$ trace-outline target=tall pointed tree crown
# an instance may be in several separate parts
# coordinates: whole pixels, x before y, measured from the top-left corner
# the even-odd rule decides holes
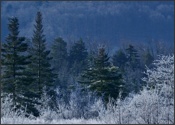
[[[90,91],[94,91],[98,94],[96,95],[102,96],[105,102],[107,103],[110,96],[111,97],[116,99],[118,96],[121,89],[123,89],[124,85],[122,77],[122,75],[119,71],[117,67],[113,66],[110,65],[109,58],[106,52],[104,47],[100,47],[102,48],[99,48],[97,56],[94,59],[94,66],[90,67],[84,72],[82,74],[78,82],[85,86],[85,88],[92,90]]]
[[[17,18],[15,17],[11,17],[13,18],[9,18],[9,22],[8,27],[9,33],[6,39],[6,42],[3,44],[2,49],[2,67],[3,71],[2,76],[2,89],[3,93],[9,94],[13,94],[12,95],[13,106],[16,106],[16,108],[22,107],[22,105],[24,109],[25,105],[24,100],[24,96],[25,92],[24,91],[27,87],[25,80],[27,76],[26,71],[27,66],[30,62],[29,60],[30,56],[27,55],[28,45],[25,37],[20,37],[19,34],[19,23]]]
[[[45,89],[50,96],[52,96],[54,93],[54,80],[56,76],[53,72],[53,69],[51,68],[51,64],[50,64],[52,59],[49,54],[50,54],[50,51],[46,49],[46,45],[45,43],[46,41],[45,36],[43,30],[44,32],[42,21],[42,16],[41,12],[37,12],[36,20],[36,24],[34,24],[34,29],[33,33],[32,44],[31,48],[30,53],[32,57],[32,63],[30,66],[30,70],[33,75],[33,84],[35,87],[35,91],[38,95],[38,97],[41,97],[43,93],[43,89],[45,88]]]

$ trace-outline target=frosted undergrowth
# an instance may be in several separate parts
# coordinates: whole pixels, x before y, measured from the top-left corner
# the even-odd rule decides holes
[[[46,121],[43,119],[37,118],[39,119],[34,120],[25,118],[15,117],[17,118],[12,119],[14,118],[2,118],[1,121],[2,124],[103,124],[105,123],[98,120],[92,119],[87,120],[83,119],[72,119],[68,120],[70,119],[64,120],[66,119],[61,119],[57,120],[55,119],[51,121]]]
[[[66,111],[60,112],[60,115],[53,111],[49,110],[47,110],[43,111],[43,115],[35,119],[36,118],[25,118],[24,115],[18,115],[14,113],[12,114],[4,114],[1,118],[1,123],[6,124],[75,124],[73,123],[80,124],[92,124],[90,123],[97,124],[149,124],[170,124],[174,123],[174,105],[173,100],[168,100],[163,97],[159,97],[157,93],[156,92],[152,92],[145,89],[141,92],[141,93],[132,97],[130,97],[123,101],[119,100],[116,101],[115,104],[111,103],[109,103],[107,107],[107,111],[101,103],[101,101],[100,101],[93,105],[94,110],[98,111],[99,115],[98,117],[95,117],[91,119],[79,118],[64,119],[60,116],[66,113],[68,113],[68,114],[74,111]]]
[[[67,106],[64,104],[58,103],[59,108],[60,110],[58,112],[51,110],[47,107],[39,109],[42,115],[36,118],[31,116],[27,118],[24,116],[24,112],[20,111],[13,112],[11,107],[10,109],[11,102],[10,98],[6,97],[3,101],[3,103],[1,98],[1,123],[4,124],[174,124],[174,56],[161,56],[160,59],[154,62],[155,68],[153,69],[149,69],[144,73],[149,77],[143,78],[148,84],[140,93],[136,94],[130,95],[123,100],[119,99],[115,100],[111,100],[105,108],[103,102],[99,99],[95,100],[94,103],[87,102],[85,109],[87,110],[81,111],[79,108],[79,102],[77,103],[73,97],[70,101],[71,105]],[[81,113],[81,115],[77,114]]]

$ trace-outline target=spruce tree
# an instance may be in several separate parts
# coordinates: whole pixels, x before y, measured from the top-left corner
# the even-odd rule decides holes
[[[143,75],[142,73],[143,71],[141,65],[140,57],[139,56],[138,52],[133,45],[129,45],[128,48],[124,49],[126,50],[127,59],[126,68],[125,66],[125,71],[124,75],[127,86],[127,91],[130,92],[134,92],[136,93],[140,91],[143,85],[143,83],[141,79]]]
[[[116,99],[118,97],[119,93],[123,88],[124,87],[124,83],[122,79],[122,75],[119,71],[117,67],[111,65],[109,61],[109,58],[105,51],[105,48],[103,47],[99,49],[97,57],[95,57],[94,61],[94,65],[93,67],[89,67],[84,73],[83,72],[79,81],[79,82],[87,88],[91,90],[96,92],[98,96],[102,96],[106,104],[109,100],[109,97]]]
[[[54,80],[56,76],[53,72],[53,70],[51,67],[50,61],[53,59],[49,56],[50,52],[49,50],[46,50],[46,41],[45,36],[43,32],[42,16],[41,12],[37,12],[36,20],[36,24],[33,26],[35,27],[32,39],[32,45],[30,49],[31,59],[32,62],[30,66],[30,71],[33,76],[33,86],[38,99],[42,97],[44,88],[45,90],[49,96],[55,97],[54,88]]]
[[[127,58],[125,53],[120,49],[121,50],[116,51],[116,54],[115,52],[112,58],[112,61],[113,65],[119,67],[120,68],[122,72],[124,72],[124,68],[125,68],[127,62]]]
[[[58,76],[55,81],[55,84],[56,82],[58,89],[59,87],[60,95],[64,100],[65,101],[68,101],[69,92],[68,87],[69,74],[68,65],[68,60],[67,47],[67,43],[60,37],[59,37],[55,39],[52,46],[51,52],[52,58],[53,56],[52,63],[53,68],[54,66],[54,71]],[[69,102],[65,102],[67,103]]]
[[[139,67],[140,66],[140,62],[137,50],[135,49],[133,45],[128,45],[130,46],[126,49],[127,57],[127,65],[133,69],[133,70]]]
[[[63,64],[64,66],[66,62],[67,63],[68,54],[67,53],[67,43],[60,37],[59,37],[55,39],[52,47],[52,51],[51,54],[53,58],[52,61],[53,67],[54,65],[54,70],[58,72],[59,71],[60,71],[63,66]]]
[[[88,54],[87,50],[85,46],[85,44],[81,38],[80,40],[79,40],[76,42],[74,44],[71,48],[69,54],[69,62],[70,62],[69,66],[71,70],[72,74],[75,74],[73,75],[78,76],[80,72],[81,73],[87,66],[87,60]]]
[[[15,105],[16,109],[21,108],[25,108],[26,104],[25,95],[25,91],[28,86],[25,81],[27,77],[26,70],[27,66],[30,62],[29,60],[30,56],[27,55],[28,45],[25,37],[20,37],[19,34],[19,26],[18,19],[15,17],[11,17],[13,18],[9,18],[9,23],[8,25],[9,33],[6,39],[6,42],[3,44],[2,49],[2,90],[3,94],[10,94],[12,95],[12,99],[13,105],[14,107]]]

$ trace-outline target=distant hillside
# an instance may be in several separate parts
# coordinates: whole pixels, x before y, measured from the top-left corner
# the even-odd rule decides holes
[[[174,7],[173,2],[126,2],[128,3],[122,2],[19,2],[3,2],[2,7],[2,42],[7,34],[7,17],[12,16],[18,16],[20,23],[21,34],[29,37],[33,34],[33,29],[34,17],[37,10],[41,10],[43,14],[44,20],[44,27],[47,40],[49,44],[52,42],[55,37],[60,36],[67,40],[67,41],[71,39],[72,41],[76,40],[80,38],[100,41],[108,41],[112,45],[117,43],[122,40],[127,40],[139,42],[143,42],[148,41],[152,39],[173,43],[174,39]]]

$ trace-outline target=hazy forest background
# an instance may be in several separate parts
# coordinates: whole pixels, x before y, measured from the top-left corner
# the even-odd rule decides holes
[[[67,29],[72,29],[72,31],[65,30],[68,32],[73,32],[78,35],[69,38],[59,34],[53,38],[52,32],[48,32],[48,23],[46,27],[43,22],[47,19],[43,17],[44,13],[41,11],[34,13],[35,19],[32,28],[32,33],[22,30],[25,27],[20,28],[21,24],[25,18],[20,20],[18,16],[9,16],[5,27],[3,26],[4,30],[3,35],[8,34],[2,37],[1,56],[1,121],[3,124],[8,123],[14,124],[15,123],[51,123],[55,124],[68,123],[92,123],[139,124],[174,124],[174,44],[171,37],[167,41],[150,39],[143,42],[135,42],[138,40],[129,40],[123,39],[115,44],[116,37],[110,37],[116,34],[116,25],[114,16],[108,14],[107,18],[103,18],[100,16],[95,18],[96,23],[90,22],[84,22],[81,26],[81,19],[76,32],[73,24]],[[100,31],[105,30],[99,33],[94,29],[92,33],[88,27],[89,23],[93,23],[95,28],[97,22]],[[84,37],[83,30],[89,31],[90,37],[94,33],[97,38]],[[112,22],[104,23],[100,20],[109,18]],[[167,39],[166,32],[161,39]],[[134,28],[130,31],[137,33]],[[54,24],[56,29],[59,25]],[[148,31],[145,28],[145,33]],[[123,33],[125,30],[121,30]],[[138,38],[140,37],[138,33]]]

